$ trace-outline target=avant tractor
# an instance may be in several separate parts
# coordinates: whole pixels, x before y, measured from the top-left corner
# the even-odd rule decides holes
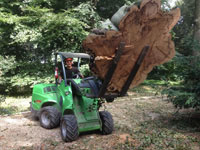
[[[144,48],[139,57],[129,76],[129,77],[122,90],[121,93],[115,94],[109,94],[105,91],[110,81],[114,72],[121,55],[124,47],[124,43],[121,43],[112,61],[111,60],[110,68],[107,73],[104,81],[101,80],[93,76],[82,79],[76,77],[79,76],[75,74],[76,78],[68,79],[67,80],[66,75],[64,59],[69,57],[72,58],[78,58],[77,68],[80,66],[81,59],[89,59],[91,63],[94,59],[90,55],[82,53],[73,53],[59,52],[55,54],[55,84],[39,84],[35,85],[33,89],[31,107],[31,111],[35,118],[39,118],[40,124],[43,128],[50,129],[55,128],[60,125],[61,135],[64,141],[68,142],[76,140],[81,132],[96,130],[100,130],[104,134],[111,134],[113,130],[113,121],[112,117],[110,113],[106,111],[99,111],[100,108],[105,100],[108,102],[112,102],[115,98],[121,96],[125,96],[132,80],[137,72],[142,61],[149,47]],[[64,79],[60,83],[58,80],[58,73],[59,69],[62,69]],[[59,61],[58,62],[58,57],[59,56]]]
[[[55,63],[56,65],[55,70],[55,74],[56,84],[38,84],[34,86],[33,91],[31,107],[31,111],[35,117],[39,118],[41,126],[47,129],[51,129],[60,126],[61,134],[63,140],[67,142],[72,141],[77,139],[80,132],[95,130],[101,130],[103,134],[108,134],[112,133],[113,129],[113,121],[112,117],[110,113],[106,111],[98,111],[101,105],[101,101],[97,95],[101,85],[101,81],[94,77],[90,77],[82,79],[74,75],[76,77],[72,79],[66,79],[64,59],[69,57],[72,58],[78,58],[78,68],[80,65],[81,58],[90,59],[89,55],[81,53],[68,53],[60,52],[55,55]],[[61,68],[63,70],[64,78],[59,84],[58,79],[58,68]],[[60,56],[61,64],[57,62],[57,56]]]

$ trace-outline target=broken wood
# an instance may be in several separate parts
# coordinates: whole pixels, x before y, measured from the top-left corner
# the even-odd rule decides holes
[[[168,12],[162,11],[161,8],[160,0],[143,0],[139,7],[135,5],[131,6],[129,12],[124,16],[120,22],[118,27],[119,31],[111,30],[103,30],[95,31],[87,36],[87,37],[83,42],[83,46],[86,52],[93,56],[95,58],[91,70],[100,78],[104,81],[106,73],[109,69],[111,61],[114,57],[120,42],[124,42],[125,46],[115,71],[110,82],[107,87],[107,93],[119,93],[127,80],[130,73],[138,57],[142,50],[145,46],[149,46],[149,49],[134,79],[131,83],[130,88],[135,87],[141,83],[145,80],[148,74],[153,68],[153,67],[164,63],[172,59],[175,54],[175,47],[173,42],[171,39],[171,34],[169,33],[178,21],[180,17],[180,9],[178,8],[172,10]]]

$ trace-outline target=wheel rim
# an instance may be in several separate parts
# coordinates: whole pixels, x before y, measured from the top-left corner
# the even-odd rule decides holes
[[[50,117],[48,113],[47,112],[43,112],[41,116],[41,120],[44,125],[47,126],[50,124]]]

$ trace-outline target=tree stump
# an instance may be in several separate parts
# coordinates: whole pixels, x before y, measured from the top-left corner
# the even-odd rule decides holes
[[[94,63],[91,67],[91,70],[100,78],[104,80],[106,74],[109,69],[111,61],[115,55],[118,48],[120,42],[125,42],[125,47],[118,63],[117,67],[109,84],[107,88],[107,93],[119,93],[127,79],[138,57],[142,50],[144,46],[149,46],[149,50],[142,63],[134,79],[131,83],[130,88],[135,87],[141,83],[145,80],[148,74],[153,68],[155,66],[160,65],[168,61],[174,57],[175,53],[175,47],[173,42],[171,39],[171,34],[169,33],[178,21],[180,17],[180,9],[178,8],[172,10],[167,12],[161,10],[161,5],[160,0],[143,0],[139,7],[135,5],[131,6],[129,12],[124,16],[120,22],[118,27],[119,31],[110,30],[91,33],[87,37],[83,42],[83,47],[87,53],[94,56]]]

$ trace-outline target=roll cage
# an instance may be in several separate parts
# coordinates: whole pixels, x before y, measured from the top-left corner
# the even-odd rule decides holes
[[[66,73],[64,60],[66,59],[64,58],[78,58],[78,61],[77,66],[79,70],[81,60],[82,58],[86,59],[90,59],[91,58],[90,55],[89,55],[85,53],[79,53],[63,52],[58,52],[56,53],[55,54],[55,69],[58,68],[59,68],[58,65],[58,56],[60,57],[61,61],[61,67],[63,68],[61,68],[63,71],[63,75],[65,83],[65,87],[67,84]],[[55,77],[56,83],[57,86],[58,82],[56,78]]]

